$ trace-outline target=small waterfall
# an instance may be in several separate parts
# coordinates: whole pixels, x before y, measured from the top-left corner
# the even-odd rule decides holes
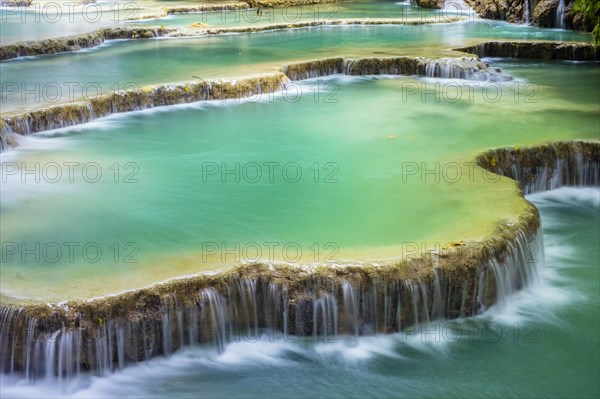
[[[34,363],[35,349],[34,341],[35,337],[35,333],[37,325],[37,319],[31,318],[28,322],[27,333],[27,337],[25,343],[25,356],[24,363],[25,379],[28,383],[34,380],[35,370],[33,367]],[[2,342],[1,337],[0,338],[0,342]]]
[[[0,153],[18,145],[20,138],[7,123],[0,119]]]
[[[313,319],[312,323],[313,327],[313,331],[312,335],[315,341],[318,342],[320,337],[325,342],[336,337],[338,333],[338,309],[337,300],[335,296],[329,293],[324,293],[321,297],[313,302]]]
[[[15,370],[15,356],[17,341],[11,335],[19,332],[17,329],[25,328],[25,324],[21,322],[22,317],[20,317],[24,312],[24,308],[8,307],[2,307],[0,310],[0,332],[0,373],[13,373]]]
[[[154,107],[196,102],[200,101],[257,96],[264,99],[281,89],[288,79],[283,73],[275,73],[258,77],[241,79],[233,82],[208,82],[204,81],[190,84],[158,86],[151,90],[144,89],[130,90],[103,96],[92,98],[87,102],[69,104],[44,108],[33,112],[7,118],[4,121],[15,134],[26,135],[49,130],[86,123],[107,115],[145,109]],[[6,137],[8,130],[2,126],[2,137]]]
[[[17,136],[10,132],[20,135],[27,135],[48,130],[86,123],[111,114],[146,109],[154,107],[196,102],[200,101],[257,96],[266,98],[284,87],[288,80],[299,80],[343,73],[349,75],[378,75],[382,74],[401,75],[411,75],[441,78],[489,81],[501,81],[512,80],[510,76],[503,75],[499,69],[492,68],[475,57],[465,57],[457,59],[441,59],[435,60],[416,57],[397,57],[393,58],[365,58],[356,60],[340,58],[334,58],[287,65],[282,68],[284,72],[260,77],[242,79],[235,82],[210,82],[204,81],[191,84],[158,86],[151,90],[131,90],[94,98],[87,102],[50,107],[5,119],[1,136],[2,150],[6,149]]]
[[[446,312],[444,299],[446,296],[444,281],[443,276],[443,271],[438,268],[434,268],[434,287],[433,300],[431,314],[431,320],[440,320],[446,318]]]
[[[565,0],[559,0],[559,1],[556,12],[555,19],[555,27],[559,28],[564,29],[564,18]]]
[[[55,357],[56,349],[54,344],[57,340],[57,338],[61,331],[56,331],[50,335],[45,344],[45,354],[44,358],[45,368],[45,377],[47,381],[52,381],[55,377]]]
[[[592,61],[597,60],[598,54],[592,43],[578,43],[526,41],[489,41],[470,46],[458,48],[452,50],[475,54],[479,57],[500,57],[523,58],[552,59],[563,60],[586,61]]]
[[[2,46],[2,51],[0,51],[0,60],[6,60],[20,57],[51,54],[78,51],[85,48],[91,48],[101,45],[105,40],[126,39],[136,39],[158,37],[163,36],[176,31],[176,28],[169,28],[137,27],[133,28],[129,27],[116,27],[112,28],[102,28],[92,32],[88,33],[65,37],[22,42]]]
[[[202,327],[201,336],[208,342],[212,341],[213,344],[221,354],[225,349],[225,345],[227,341],[226,332],[226,307],[225,298],[211,288],[202,290],[201,295],[201,300],[202,314],[201,325]]]
[[[120,316],[111,318],[103,311],[78,322],[77,327],[48,328],[39,319],[28,317],[23,309],[0,306],[0,371],[7,373],[22,371],[26,380],[50,379],[69,383],[87,368],[97,375],[107,375],[132,363],[148,359],[158,355],[168,355],[187,345],[206,343],[220,352],[224,351],[228,342],[244,340],[254,342],[262,333],[258,328],[283,331],[284,336],[312,336],[315,341],[330,342],[340,334],[353,337],[371,334],[396,332],[435,320],[472,315],[496,302],[501,303],[514,291],[535,281],[535,264],[522,266],[528,237],[523,232],[505,254],[501,254],[471,271],[463,270],[451,278],[449,273],[433,268],[430,278],[407,280],[401,278],[356,276],[352,279],[325,277],[307,279],[301,286],[290,287],[271,281],[266,273],[260,279],[233,277],[212,287],[204,288],[189,296],[171,293],[163,296],[155,311],[151,304],[143,305],[142,312],[126,318]],[[290,316],[295,319],[295,324],[290,324]],[[458,285],[453,287],[451,281],[457,281]]]
[[[342,286],[343,294],[344,311],[343,316],[345,333],[350,335],[357,336],[359,335],[359,311],[356,291],[345,279]]]
[[[524,10],[525,18],[525,23],[526,25],[530,25],[530,5],[529,0],[525,0],[525,12]]]
[[[515,241],[510,243],[511,248],[509,254],[503,262],[499,262],[498,259],[490,259],[490,266],[496,282],[495,287],[496,305],[504,308],[509,297],[516,292],[522,289],[539,283],[538,269],[541,265],[537,264],[543,261],[543,245],[543,237],[540,231],[537,233],[533,241],[529,241],[523,233],[519,232]]]
[[[286,287],[281,287],[276,284],[268,283],[267,296],[264,301],[265,305],[265,320],[267,329],[276,329],[280,324],[279,322],[281,318],[283,326],[282,328],[284,335],[287,335],[287,296]]]
[[[398,332],[439,320],[476,315],[493,305],[503,307],[515,292],[538,282],[538,269],[544,263],[543,245],[537,213],[532,212],[505,243],[492,241],[483,248],[454,248],[442,256],[433,253],[406,268],[420,272],[408,275],[396,267],[355,268],[313,271],[254,265],[241,266],[227,276],[205,276],[162,284],[160,290],[147,289],[132,295],[86,303],[80,310],[75,303],[70,308],[41,306],[31,309],[0,305],[0,373],[21,374],[27,381],[54,380],[68,384],[85,370],[97,375],[106,375],[129,364],[172,353],[187,345],[202,343],[223,352],[228,342],[243,340],[254,342],[267,328],[282,331],[285,338],[304,336],[326,342],[339,337]],[[598,142],[582,141],[552,144],[530,148],[492,150],[481,155],[477,162],[484,168],[517,178],[528,191],[557,188],[562,185],[600,185],[600,146]]]
[[[354,59],[336,58],[317,60],[287,65],[281,68],[290,80],[300,80],[326,76],[339,73],[352,76],[369,75],[393,75],[422,76],[434,78],[465,79],[487,81],[502,81],[511,80],[512,78],[502,74],[498,68],[490,68],[476,57],[451,58],[443,59],[428,59],[420,57],[403,57],[388,58],[368,58]]]
[[[286,65],[282,69],[283,73],[292,81],[302,80],[337,74],[344,73],[345,69],[344,67],[345,59],[340,57],[332,58],[309,61]]]
[[[27,380],[50,379],[66,383],[73,380],[84,370],[90,370],[97,375],[107,375],[132,363],[175,352],[184,346],[205,343],[222,353],[230,341],[256,342],[265,328],[272,338],[274,330],[282,331],[285,336],[311,336],[317,342],[330,342],[340,335],[354,337],[371,334],[396,332],[435,320],[473,315],[495,303],[501,303],[514,291],[535,281],[535,263],[524,266],[525,248],[530,238],[524,233],[519,235],[514,246],[472,269],[461,270],[459,274],[450,274],[434,267],[429,275],[412,280],[384,275],[371,277],[361,274],[348,274],[352,278],[309,277],[293,287],[271,280],[268,270],[262,270],[260,278],[231,277],[207,288],[162,295],[155,309],[149,300],[128,316],[109,317],[104,307],[100,306],[98,313],[83,317],[78,314],[75,326],[54,328],[37,318],[28,317],[24,309],[0,306],[0,371],[4,373],[22,372]]]
[[[169,295],[163,299],[163,305],[161,310],[162,316],[162,321],[161,325],[162,329],[162,350],[165,355],[169,355],[173,353],[174,339],[174,334],[179,331],[183,334],[179,326],[177,314],[178,312],[178,306],[177,299],[174,295]]]
[[[597,148],[597,143],[582,141],[550,144],[545,146],[519,149],[501,149],[489,151],[478,158],[479,165],[495,173],[507,176],[519,182],[525,195],[542,191],[551,190],[566,186],[600,186],[600,158]]]

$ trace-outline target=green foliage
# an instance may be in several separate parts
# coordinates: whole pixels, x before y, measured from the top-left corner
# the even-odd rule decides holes
[[[594,24],[594,28],[592,32],[594,43],[597,47],[600,43],[600,0],[576,0],[573,10],[583,14],[587,17],[591,19]]]

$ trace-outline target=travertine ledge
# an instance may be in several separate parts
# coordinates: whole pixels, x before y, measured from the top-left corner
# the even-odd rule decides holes
[[[502,57],[543,59],[554,60],[593,61],[598,59],[598,51],[592,44],[586,43],[572,43],[545,41],[489,41],[469,46],[452,49],[454,50],[477,55],[479,57]]]
[[[196,27],[191,26],[187,28],[150,27],[105,28],[89,33],[66,37],[22,42],[0,46],[0,61],[13,59],[21,57],[52,54],[78,51],[82,49],[96,47],[108,40],[127,39],[147,39],[159,37],[197,37],[205,35],[213,35],[237,33],[252,33],[279,30],[326,26],[355,25],[419,25],[437,23],[448,23],[460,21],[461,18],[451,17],[449,18],[438,18],[434,20],[412,20],[387,18],[377,19],[337,19],[313,21],[305,21],[290,23],[275,23],[260,25],[252,25],[233,27],[212,27],[201,24]]]
[[[4,117],[4,121],[14,133],[25,135],[85,123],[110,114],[139,110],[162,106],[213,100],[236,99],[259,95],[265,98],[285,92],[285,84],[290,80],[299,80],[341,73],[351,75],[377,75],[381,74],[400,75],[411,75],[431,77],[496,81],[512,79],[496,68],[492,68],[475,57],[449,58],[439,58],[405,57],[351,59],[340,57],[309,61],[286,65],[281,68],[283,72],[230,81],[201,81],[189,83],[161,85],[141,90],[132,90],[93,98],[88,101],[54,106],[12,116]]]
[[[100,29],[90,33],[66,37],[46,39],[37,41],[29,41],[0,46],[0,60],[7,60],[21,57],[53,54],[65,52],[72,52],[101,45],[105,40],[128,39],[145,39],[164,36],[177,31],[175,28],[155,27],[136,27],[134,28],[108,28]]]
[[[509,177],[519,182],[524,193],[529,194],[558,188],[564,186],[600,186],[600,145],[598,141],[563,141],[540,146],[519,148],[504,148],[487,151],[477,158],[478,165],[492,172]]]
[[[320,266],[308,269],[291,265],[257,264],[241,266],[216,275],[200,275],[174,279],[143,289],[85,301],[71,301],[60,304],[4,303],[0,308],[0,371],[7,373],[24,373],[30,380],[55,376],[72,377],[87,369],[99,375],[160,355],[168,355],[182,347],[199,343],[213,344],[220,351],[231,340],[257,336],[259,329],[275,329],[289,336],[312,336],[316,339],[328,339],[338,335],[362,335],[397,332],[430,321],[476,315],[537,279],[537,262],[526,249],[531,245],[541,245],[539,213],[532,204],[526,203],[524,210],[509,222],[500,222],[494,232],[486,239],[422,253],[420,257],[405,259],[383,266]],[[598,176],[598,157],[600,142],[585,141],[542,145],[521,150],[509,149],[492,150],[477,157],[480,164],[493,170],[520,170],[523,165],[551,168],[558,158],[567,164],[565,171],[578,171],[582,165],[595,170],[584,171],[583,175]],[[559,180],[558,184],[585,183],[571,178]]]

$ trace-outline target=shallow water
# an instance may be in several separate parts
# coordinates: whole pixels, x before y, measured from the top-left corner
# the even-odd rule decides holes
[[[2,252],[0,293],[53,301],[117,292],[174,276],[253,260],[314,262],[353,261],[383,261],[456,241],[481,239],[499,221],[507,222],[525,206],[511,181],[496,178],[466,163],[477,153],[490,147],[533,144],[557,139],[600,138],[600,70],[595,64],[487,59],[516,79],[504,84],[413,78],[333,77],[289,85],[287,92],[250,100],[191,104],[114,116],[86,125],[22,138],[21,147],[2,154],[1,217]],[[330,336],[328,342],[315,342],[265,331],[260,341],[240,336],[220,354],[211,347],[188,348],[168,358],[157,358],[102,377],[83,375],[71,381],[46,380],[29,385],[14,374],[0,378],[0,397],[168,397],[599,397],[600,351],[598,303],[600,299],[600,193],[598,188],[564,189],[528,196],[541,209],[546,259],[540,267],[540,282],[477,317],[433,324],[399,334],[356,338]],[[443,25],[356,27],[331,27],[189,39],[121,41],[77,53],[27,58],[2,63],[2,113],[100,94],[138,85],[240,76],[270,71],[289,61],[330,56],[391,55],[457,56],[450,48],[490,38],[589,41],[589,34],[482,21]],[[84,32],[98,28],[82,22],[20,26],[13,18],[2,26],[2,42]],[[319,18],[393,15],[396,10],[413,19],[416,8],[391,2],[355,3],[324,6]],[[174,16],[142,23],[184,26],[205,20],[213,25],[239,26],[235,13]],[[32,93],[6,95],[9,83],[19,88],[39,84]],[[273,14],[274,22],[293,17]],[[51,88],[58,86],[63,91],[57,98]]]
[[[223,27],[260,26],[270,24],[305,22],[318,22],[336,19],[344,19],[365,18],[372,19],[391,18],[409,21],[419,20],[425,22],[434,22],[439,19],[456,16],[473,19],[474,17],[467,12],[460,12],[455,6],[444,11],[425,9],[418,7],[407,2],[385,1],[368,1],[360,0],[347,2],[310,4],[294,7],[264,8],[260,11],[255,9],[224,11],[210,11],[198,13],[173,14],[166,17],[139,21],[140,24],[185,27],[195,23],[205,24],[209,27]]]
[[[122,26],[127,18],[139,12],[139,3],[129,2],[100,2],[82,7],[75,3],[63,2],[36,2],[34,6],[28,8],[20,7],[0,7],[0,22],[1,28],[0,45],[5,45],[23,41],[38,40],[88,33],[101,28],[117,26]]]
[[[4,242],[19,243],[2,267],[2,293],[62,299],[75,295],[97,295],[145,285],[166,278],[253,260],[302,262],[379,261],[415,253],[416,249],[436,249],[451,241],[476,240],[490,234],[498,221],[511,219],[525,204],[517,198],[514,183],[491,176],[467,163],[477,153],[491,147],[530,144],[554,139],[598,138],[598,85],[600,70],[591,64],[517,62],[496,60],[520,80],[499,85],[457,81],[406,78],[386,79],[336,77],[297,84],[269,99],[200,103],[113,116],[95,123],[28,137],[23,146],[3,155],[2,232]],[[77,242],[72,259],[66,243]]]
[[[28,385],[5,375],[0,382],[1,395],[9,397],[165,397],[290,397],[307,396],[330,397],[545,397],[595,398],[599,396],[598,376],[600,369],[599,337],[600,319],[597,310],[600,288],[600,251],[597,244],[600,239],[600,191],[596,188],[577,189],[563,188],[527,197],[539,207],[542,217],[546,262],[539,266],[540,284],[513,296],[504,308],[493,307],[485,315],[451,322],[442,322],[399,334],[358,338],[330,337],[328,342],[289,342],[279,336],[264,335],[259,342],[241,337],[220,355],[207,348],[187,349],[168,358],[158,358],[125,369],[107,377],[83,377],[64,386],[51,381]]]
[[[578,32],[542,29],[497,22],[478,21],[463,23],[411,26],[346,26],[306,28],[282,31],[179,39],[157,39],[129,41],[113,41],[100,47],[77,52],[18,59],[0,63],[3,82],[2,108],[5,113],[19,109],[40,107],[87,98],[151,84],[198,81],[198,79],[233,78],[278,70],[282,65],[290,62],[335,56],[351,57],[409,55],[458,57],[464,54],[451,51],[452,48],[487,39],[523,39],[589,41],[589,35]]]
[[[157,14],[163,6],[179,6],[190,3],[185,1],[145,0],[128,1],[116,0],[99,0],[89,4],[80,4],[80,2],[37,0],[29,7],[0,7],[0,45],[5,45],[17,42],[61,37],[88,33],[101,28],[121,26],[137,22],[136,19],[149,14]]]

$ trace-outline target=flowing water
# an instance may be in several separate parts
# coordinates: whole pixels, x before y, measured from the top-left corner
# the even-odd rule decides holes
[[[2,232],[4,242],[21,243],[2,266],[2,291],[17,296],[36,295],[58,300],[81,295],[98,295],[144,285],[173,276],[217,268],[245,260],[298,261],[303,263],[343,261],[380,261],[410,252],[409,244],[432,250],[451,241],[479,239],[489,233],[497,221],[507,219],[525,205],[514,196],[515,187],[507,180],[491,178],[468,164],[475,153],[494,146],[521,145],[565,138],[598,138],[597,84],[600,72],[592,63],[494,61],[520,80],[502,83],[471,82],[466,87],[464,81],[408,78],[384,79],[337,77],[296,84],[283,95],[279,93],[270,98],[199,103],[112,116],[94,123],[29,137],[27,144],[3,155]],[[70,257],[69,242],[79,243]]]
[[[370,26],[322,27],[273,32],[180,39],[168,39],[129,41],[114,41],[97,48],[72,53],[20,59],[0,63],[3,85],[1,103],[4,112],[26,108],[40,107],[152,84],[195,81],[199,79],[230,78],[272,71],[290,62],[335,56],[351,57],[409,55],[458,57],[463,53],[451,52],[451,48],[489,39],[520,39],[589,41],[589,35],[580,32],[547,30],[497,22],[480,21],[467,23],[412,26]]]
[[[382,1],[359,1],[311,4],[295,7],[290,7],[237,10],[209,11],[200,13],[175,14],[160,18],[139,21],[139,23],[147,25],[159,25],[185,27],[195,24],[202,24],[208,27],[235,27],[248,26],[253,27],[271,24],[306,22],[318,22],[339,19],[352,19],[363,18],[374,19],[391,18],[409,21],[435,22],[441,18],[460,16],[468,17],[468,13],[453,5],[443,11],[437,10],[423,9],[408,2]]]
[[[556,12],[555,21],[555,27],[560,28],[564,28],[564,16],[565,0],[559,0],[559,1]]]
[[[489,236],[498,222],[509,223],[526,205],[513,182],[487,173],[469,163],[477,153],[492,147],[534,144],[550,140],[600,138],[600,68],[595,64],[497,59],[485,60],[515,79],[504,83],[408,77],[331,77],[291,83],[285,90],[244,100],[202,102],[111,116],[92,123],[20,138],[20,146],[2,154],[0,295],[57,302],[118,292],[189,273],[210,272],[254,260],[297,263],[382,262],[463,240],[467,242]],[[178,307],[176,296],[163,299],[162,346],[165,356],[137,364],[126,364],[125,328],[116,321],[105,323],[94,339],[94,374],[80,370],[81,332],[56,330],[42,342],[28,338],[23,375],[10,372],[8,329],[1,331],[1,397],[257,397],[415,397],[598,397],[599,352],[600,194],[598,188],[563,188],[528,196],[542,214],[544,248],[532,254],[535,265],[525,268],[527,288],[519,293],[498,265],[491,266],[498,279],[499,301],[480,316],[443,321],[436,273],[430,315],[424,285],[408,282],[401,286],[412,298],[411,318],[423,324],[392,335],[370,335],[356,320],[374,302],[345,280],[340,284],[341,300],[325,291],[311,304],[312,330],[301,337],[289,334],[289,314],[279,315],[279,301],[287,301],[287,290],[272,284],[267,289],[267,309],[258,309],[256,280],[240,280],[224,289],[236,298],[235,312],[241,326],[233,340],[226,328],[210,331],[209,343],[177,350],[180,343],[193,343],[200,332],[184,325],[231,325],[222,289],[202,289],[199,310]],[[288,62],[332,56],[394,55],[457,56],[451,48],[489,39],[524,39],[590,41],[587,34],[478,20],[452,24],[412,26],[328,27],[198,38],[112,42],[81,52],[19,59],[1,63],[3,113],[142,85],[241,76],[271,71]],[[317,18],[347,18],[382,15],[411,18],[436,17],[452,11],[424,12],[403,2],[358,2],[317,6]],[[143,23],[183,26],[204,20],[212,25],[239,26],[243,13],[176,15]],[[29,29],[3,8],[2,43],[47,36],[51,28],[46,22]],[[283,316],[283,329],[258,331],[257,313],[265,312],[267,323]],[[89,24],[78,21],[59,30],[68,34],[88,31]],[[261,16],[285,23],[289,17],[266,9]],[[16,310],[1,310],[0,320],[12,320]],[[32,318],[25,330],[30,338],[38,322]]]
[[[137,18],[147,15],[153,15],[160,12],[160,8],[165,6],[164,1],[143,0],[131,1],[110,0],[104,1],[88,2],[84,5],[77,2],[34,1],[31,7],[0,7],[0,45],[5,45],[17,42],[61,37],[88,33],[101,28],[112,27],[122,27],[126,24],[135,23]],[[167,1],[166,6],[180,6],[190,3],[185,1]]]
[[[116,2],[94,4],[82,7],[68,2],[34,2],[38,4],[32,8],[14,7],[0,7],[0,46],[22,41],[37,40],[74,35],[91,32],[97,29],[108,27],[122,26],[124,21],[128,16],[137,13],[136,8],[139,3],[130,2],[126,9],[125,2],[120,4]]]
[[[450,322],[437,322],[398,334],[357,338],[336,336],[324,342],[263,333],[262,338],[247,338],[229,344],[221,354],[210,347],[190,348],[166,358],[158,358],[103,377],[82,376],[72,381],[42,381],[30,385],[11,376],[3,376],[0,387],[4,397],[66,397],[187,397],[191,396],[208,397],[289,397],[308,396],[331,397],[441,397],[597,397],[600,393],[597,381],[600,364],[598,331],[600,322],[597,310],[600,286],[600,252],[597,245],[599,238],[600,193],[597,188],[563,188],[527,197],[541,210],[545,246],[546,264],[538,265],[540,283],[513,296],[505,305],[492,308],[482,316]]]

